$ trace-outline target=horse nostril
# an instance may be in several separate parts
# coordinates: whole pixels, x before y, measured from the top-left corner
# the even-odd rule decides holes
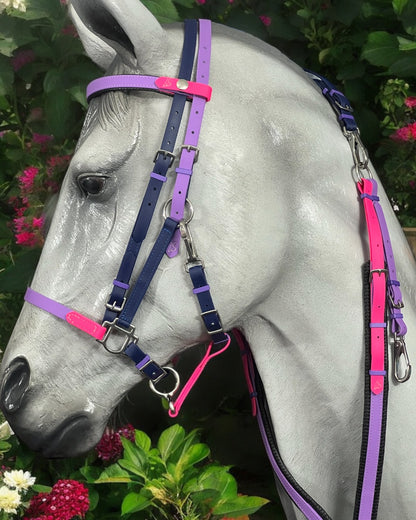
[[[18,357],[13,360],[5,372],[4,378],[1,391],[1,399],[3,408],[7,412],[12,413],[18,410],[21,404],[28,387],[30,378],[30,368],[26,359],[22,357]]]

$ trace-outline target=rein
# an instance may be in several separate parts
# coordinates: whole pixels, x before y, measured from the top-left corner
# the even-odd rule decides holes
[[[127,355],[142,374],[148,377],[151,390],[168,400],[170,417],[176,417],[186,397],[209,361],[227,349],[232,339],[223,329],[220,316],[213,302],[202,259],[198,255],[190,229],[194,210],[187,196],[194,166],[199,156],[198,142],[206,103],[211,99],[212,89],[208,84],[211,48],[211,23],[207,20],[186,20],[179,79],[162,76],[126,75],[108,76],[94,80],[87,87],[87,101],[110,91],[147,90],[171,96],[172,104],[161,146],[155,153],[154,164],[132,232],[106,304],[102,325],[74,310],[28,287],[25,297],[26,301],[52,314],[93,337],[110,353]],[[369,305],[368,347],[365,383],[365,406],[362,447],[354,516],[354,520],[376,520],[383,462],[387,407],[387,351],[388,325],[385,315],[388,307],[391,333],[394,337],[394,376],[400,384],[410,378],[411,368],[404,338],[407,331],[401,311],[403,304],[388,230],[377,192],[377,184],[370,169],[367,151],[362,143],[349,100],[323,77],[307,71],[337,114],[343,132],[350,145],[353,159],[353,175],[364,207],[369,239],[370,266],[367,285]],[[181,239],[185,245],[186,258],[185,269],[189,274],[205,327],[212,340],[205,355],[174,401],[173,397],[181,385],[178,373],[169,366],[161,366],[142,350],[132,322],[157,269],[165,254],[171,258],[178,254]],[[292,500],[308,520],[332,520],[293,478],[280,456],[261,380],[248,345],[240,331],[234,330],[234,336],[241,349],[244,369],[252,401],[253,413],[257,418],[267,453],[276,476]],[[175,159],[174,150],[186,102],[192,102],[183,143],[180,147],[180,155],[172,197],[163,206],[164,223],[136,283],[131,286],[130,281],[142,244],[146,237],[167,174]],[[170,375],[174,383],[169,391],[158,389],[158,384]],[[195,82],[191,81],[197,40],[199,36]]]

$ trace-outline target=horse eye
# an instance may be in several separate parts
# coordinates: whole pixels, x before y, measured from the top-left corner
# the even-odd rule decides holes
[[[78,178],[78,183],[81,190],[87,195],[97,195],[102,192],[106,184],[107,177],[99,175],[85,175]]]

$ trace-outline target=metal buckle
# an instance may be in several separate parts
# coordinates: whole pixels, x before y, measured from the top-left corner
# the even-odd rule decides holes
[[[159,154],[162,154],[165,158],[169,155],[170,159],[169,167],[171,167],[175,159],[175,155],[171,152],[163,149],[159,149],[156,153],[153,161],[154,163],[158,160]]]
[[[186,149],[189,153],[191,150],[195,151],[195,156],[193,161],[195,164],[198,160],[199,155],[199,151],[200,151],[198,147],[192,145],[188,145],[184,144],[186,145],[181,145],[181,150]]]
[[[207,330],[208,334],[211,335],[217,334],[223,332],[224,332],[223,329],[221,319],[217,310],[215,309],[211,309],[213,310],[206,311],[201,313],[200,316],[203,317],[210,314],[215,313],[217,315],[220,326],[220,328],[216,330],[212,331],[208,330],[208,327]]]
[[[102,344],[107,351],[114,354],[122,354],[129,344],[138,342],[138,336],[134,335],[135,327],[131,325],[126,329],[117,324],[117,318],[112,322],[105,321],[103,324],[104,327],[107,327],[107,331],[102,340],[96,340],[101,344]],[[111,335],[115,331],[125,336],[122,346],[114,349],[108,345],[108,341]]]
[[[111,311],[118,313],[120,313],[123,309],[128,298],[124,297],[121,306],[118,306],[117,307],[115,299],[114,302],[112,304],[108,303],[106,303],[106,308]]]
[[[374,270],[370,270],[369,275],[369,283],[373,282],[372,281],[373,275],[375,273],[379,274],[379,276],[383,273],[388,274],[388,270],[386,269],[372,269]]]

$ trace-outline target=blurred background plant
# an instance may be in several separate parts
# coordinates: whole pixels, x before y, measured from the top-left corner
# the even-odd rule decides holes
[[[345,93],[353,105],[362,136],[402,226],[416,226],[416,143],[416,2],[411,0],[262,0],[142,0],[164,24],[187,18],[206,18],[244,30],[275,46],[301,66],[324,74]],[[0,0],[0,316],[0,350],[5,348],[22,303],[22,295],[34,272],[57,193],[80,132],[86,109],[85,86],[101,73],[85,55],[72,23],[68,18],[66,0]],[[30,461],[38,477],[46,474],[43,465],[33,465],[33,454],[28,454],[18,443],[14,446],[17,469],[25,469]],[[221,429],[228,414],[233,423],[241,402],[237,399],[233,406],[222,406]],[[78,474],[63,465],[54,468],[55,483],[59,478],[71,478]],[[279,518],[281,513],[274,511],[272,518]],[[53,485],[50,476],[42,481]]]

